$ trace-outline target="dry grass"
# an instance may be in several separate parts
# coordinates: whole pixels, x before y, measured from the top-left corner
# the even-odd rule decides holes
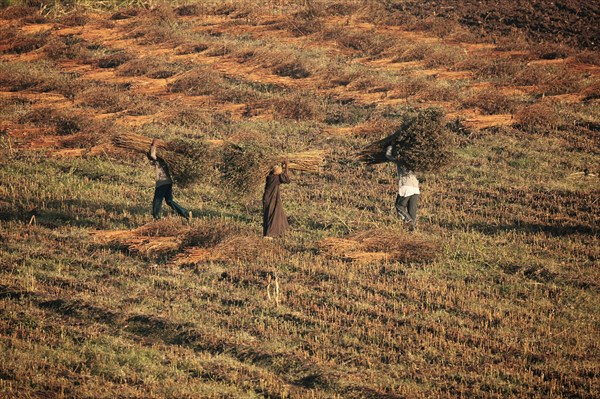
[[[381,54],[391,47],[393,46],[393,38],[386,36],[374,33],[357,32],[347,31],[343,29],[335,28],[328,28],[322,33],[325,40],[335,40],[336,43],[344,48],[357,51],[364,55],[374,57]]]
[[[409,45],[404,45],[401,49],[402,52],[392,59],[393,62],[399,62],[420,61],[425,60],[426,57],[431,53],[433,49],[432,45],[423,43],[416,43]]]
[[[6,25],[0,27],[0,43],[3,43],[2,44],[11,42],[16,37],[17,33],[14,28],[8,25]]]
[[[478,108],[483,113],[489,115],[513,113],[518,107],[519,101],[512,96],[505,95],[501,92],[499,87],[489,87],[478,91],[463,101],[462,105],[466,107]]]
[[[154,259],[166,256],[172,255],[178,252],[185,235],[189,232],[190,228],[182,224],[178,219],[170,218],[152,222],[133,230],[99,231],[92,232],[96,241],[105,244],[117,244],[125,248],[132,253]]]
[[[581,73],[577,73],[570,70],[564,65],[540,65],[534,64],[526,67],[515,76],[515,83],[519,85],[534,86],[541,93],[547,95],[556,95],[574,93],[580,92],[585,82],[585,78]]]
[[[386,262],[417,263],[430,263],[440,255],[440,247],[437,243],[412,234],[385,229],[377,229],[360,232],[346,238],[329,237],[319,241],[319,249],[328,256],[362,263],[388,261]]]
[[[310,72],[302,65],[300,61],[296,60],[297,61],[285,61],[281,64],[273,68],[273,72],[279,76],[290,77],[294,79],[300,79],[305,78],[310,76]]]
[[[62,16],[58,20],[58,22],[63,25],[75,27],[73,26],[83,26],[87,24],[90,20],[89,16],[84,11],[80,10],[74,10]]]
[[[398,82],[390,96],[392,98],[406,98],[414,96],[418,96],[422,94],[427,92],[431,86],[431,82],[425,77],[419,76],[417,77],[404,77]]]
[[[155,114],[159,108],[159,104],[158,99],[142,94],[133,93],[128,91],[131,88],[126,83],[124,86],[114,85],[99,85],[95,87],[91,86],[77,94],[76,98],[82,106],[95,109],[99,112],[106,113],[121,113],[127,115],[148,115]]]
[[[191,226],[183,225],[179,219],[167,218],[152,222],[133,230],[96,231],[93,235],[96,241],[103,244],[116,244],[125,248],[132,253],[153,259],[168,257],[170,265],[183,266],[208,262],[244,262],[260,260],[267,261],[273,261],[281,258],[286,251],[275,243],[258,236],[251,230],[238,224],[225,220],[221,221],[213,220],[198,220]]]
[[[513,51],[527,51],[531,48],[532,44],[530,40],[517,29],[513,29],[509,33],[501,35],[497,35],[494,39],[495,46],[495,50],[500,51],[508,52]]]
[[[255,261],[273,261],[281,258],[286,251],[275,243],[264,239],[251,230],[227,221],[202,221],[199,225],[197,224],[185,236],[182,243],[183,252],[174,257],[170,262],[175,265],[187,265],[208,262],[229,262],[240,261],[244,262]]]
[[[173,218],[166,218],[147,223],[133,230],[131,234],[135,235],[149,237],[168,237],[181,236],[186,234],[190,231],[190,227],[182,223],[179,219]]]
[[[288,30],[289,32],[298,37],[305,36],[320,32],[325,28],[317,10],[309,8],[294,13],[288,16],[279,24],[279,28]]]
[[[77,37],[66,35],[68,36],[55,37],[51,37],[43,48],[44,52],[49,59],[57,61],[65,59],[75,60],[74,59],[87,60],[91,58],[91,52],[87,49],[85,41]]]
[[[573,61],[576,62],[593,65],[598,66],[600,66],[600,54],[596,51],[591,51],[588,50],[577,53],[573,58]]]
[[[584,97],[583,101],[585,102],[587,101],[591,101],[600,99],[600,82],[590,84],[587,88],[583,89],[581,93]]]
[[[161,4],[148,10],[143,11],[134,22],[130,23],[127,27],[128,33],[127,37],[135,39],[138,44],[145,45],[151,45],[165,43],[176,45],[180,43],[182,39],[181,29],[180,24],[177,19],[177,15],[171,6],[165,4]]]
[[[524,66],[522,62],[510,59],[500,59],[481,57],[471,57],[455,67],[457,68],[473,71],[475,78],[497,82],[513,82],[514,77],[518,75],[523,70]]]
[[[397,123],[392,120],[382,117],[378,116],[374,116],[363,124],[357,126],[353,129],[353,133],[356,137],[370,140],[381,137],[381,134],[388,135],[394,132],[397,127]]]
[[[76,75],[59,72],[52,63],[44,62],[8,62],[6,63],[0,63],[0,86],[7,88],[10,91],[15,91],[32,90],[40,92],[46,92],[55,91],[70,99],[76,95],[80,88]]]
[[[81,92],[77,97],[77,98],[83,106],[93,108],[99,111],[102,111],[106,113],[114,113],[126,110],[130,104],[130,97],[125,93],[116,87],[102,86],[88,88]]]
[[[121,8],[110,16],[110,20],[124,20],[136,17],[137,16],[141,13],[141,9],[140,8],[132,7],[126,8],[128,7],[124,7],[122,8]]]
[[[0,18],[2,19],[9,20],[20,19],[32,16],[33,15],[39,15],[39,10],[33,6],[21,5],[14,5],[6,7],[0,10]]]
[[[462,87],[454,82],[440,81],[436,79],[430,82],[429,86],[424,89],[417,98],[423,101],[428,98],[433,99],[436,101],[455,102],[458,102],[463,91]]]
[[[303,93],[299,91],[295,91],[290,94],[267,98],[258,102],[259,106],[272,110],[273,113],[280,118],[293,120],[297,121],[316,120],[320,121],[325,119],[325,114],[324,105],[319,98],[311,94]]]
[[[121,76],[146,76],[157,79],[165,79],[186,71],[190,67],[174,62],[166,62],[159,60],[154,57],[143,57],[143,58],[131,60],[121,64],[116,73]]]
[[[451,68],[463,61],[466,57],[466,54],[458,49],[448,46],[435,46],[427,53],[423,60],[426,66],[432,68],[446,67]]]
[[[9,63],[2,63],[2,68],[0,68],[0,85],[13,92],[23,90],[37,86],[44,82],[44,76],[38,73],[34,73],[23,64]]]
[[[556,130],[562,123],[562,118],[552,103],[553,102],[546,101],[542,102],[539,102],[527,107],[520,109],[515,115],[515,123],[518,128],[531,133],[546,133]]]
[[[151,138],[136,134],[129,133],[125,134],[121,134],[114,137],[113,141],[116,146],[143,154],[147,153],[149,150],[152,142],[152,138]],[[164,141],[158,140],[157,145],[157,149],[166,149],[167,144]]]
[[[407,28],[411,30],[425,31],[438,37],[446,39],[453,36],[455,32],[460,32],[464,35],[464,30],[458,22],[454,20],[445,17],[444,12],[440,12],[441,15],[429,16],[419,19],[414,20],[412,23],[408,24]]]
[[[174,12],[179,16],[197,16],[201,14],[203,10],[201,5],[199,4],[187,4],[178,7],[174,9]]]
[[[6,52],[20,54],[31,52],[41,48],[46,44],[49,36],[49,31],[41,31],[36,33],[23,33],[19,32],[12,40],[10,46]]]
[[[168,85],[167,89],[171,92],[176,93],[183,93],[190,96],[215,95],[221,92],[224,88],[225,83],[223,77],[217,72],[209,68],[195,68],[184,74]]]
[[[553,43],[547,42],[545,43],[541,43],[530,47],[530,51],[534,57],[540,59],[544,60],[548,60],[563,59],[568,57],[574,53],[574,49],[573,48],[561,43]]]
[[[206,50],[210,47],[209,44],[202,43],[198,43],[194,41],[195,42],[183,43],[177,47],[176,52],[179,55],[185,55],[189,54],[200,53]]]
[[[70,113],[52,108],[43,108],[35,108],[20,117],[19,123],[30,123],[36,126],[53,127],[53,132],[58,135],[70,135],[78,132],[90,125],[90,121],[88,120],[80,114],[74,113]]]
[[[129,61],[133,57],[125,51],[118,51],[113,53],[103,56],[96,60],[95,61],[96,65],[100,68],[115,68]]]

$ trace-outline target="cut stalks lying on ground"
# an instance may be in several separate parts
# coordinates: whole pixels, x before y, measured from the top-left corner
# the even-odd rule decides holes
[[[376,229],[361,232],[347,237],[329,237],[319,241],[319,247],[322,253],[330,257],[359,262],[363,262],[394,261],[406,263],[424,263],[433,261],[440,253],[440,247],[438,243],[429,239],[404,232],[400,232],[387,229]]]

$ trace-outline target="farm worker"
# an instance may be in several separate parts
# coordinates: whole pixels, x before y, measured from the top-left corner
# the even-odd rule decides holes
[[[395,163],[397,167],[399,186],[398,192],[395,203],[395,206],[397,214],[404,222],[408,224],[410,229],[413,230],[416,228],[418,202],[420,194],[419,186],[419,182],[415,174],[412,170],[408,170],[392,153],[393,149],[391,145],[386,148],[385,155],[387,159]]]
[[[161,158],[156,155],[157,138],[152,141],[148,154],[147,154],[152,163],[155,167],[156,179],[155,189],[152,207],[152,214],[155,219],[160,219],[161,215],[162,202],[164,198],[166,202],[178,215],[191,220],[192,216],[192,212],[187,210],[173,200],[172,190],[173,186],[173,181],[171,177],[167,163]]]
[[[286,184],[290,182],[288,175],[288,164],[286,160],[282,166],[278,165],[274,166],[267,177],[263,197],[263,237],[270,238],[280,236],[287,230],[288,226],[287,218],[283,209],[279,188],[280,184]]]

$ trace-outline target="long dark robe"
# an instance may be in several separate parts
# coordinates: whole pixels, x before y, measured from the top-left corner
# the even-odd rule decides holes
[[[286,184],[290,182],[289,177],[284,173],[278,175],[274,174],[267,175],[263,198],[263,235],[265,236],[276,237],[282,235],[287,229],[289,225],[282,204],[279,188],[280,184]]]

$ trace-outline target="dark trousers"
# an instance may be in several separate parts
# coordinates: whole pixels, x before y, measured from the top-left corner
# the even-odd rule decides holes
[[[167,184],[156,187],[155,190],[152,207],[152,214],[155,219],[159,219],[161,216],[161,211],[163,198],[169,206],[179,215],[186,218],[188,217],[188,211],[180,205],[173,200],[172,189],[172,184]]]
[[[396,210],[398,215],[402,218],[407,222],[413,222],[413,224],[416,224],[417,216],[417,210],[418,206],[419,194],[415,194],[410,196],[404,197],[397,194],[395,205]]]

